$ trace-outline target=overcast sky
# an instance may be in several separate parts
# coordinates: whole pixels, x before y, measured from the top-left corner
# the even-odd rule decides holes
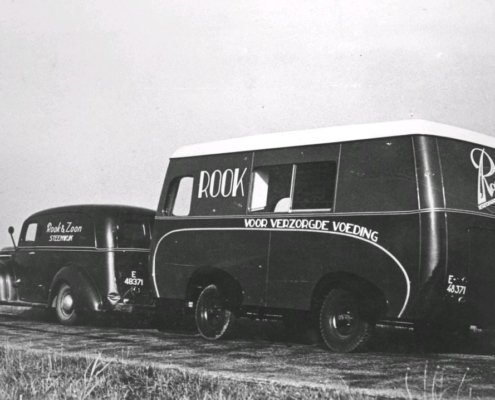
[[[0,245],[8,245],[7,226],[14,225],[19,233],[21,222],[31,213],[53,206],[84,203],[114,203],[156,207],[169,156],[180,145],[246,135],[338,125],[415,118],[428,119],[495,135],[495,2],[486,0],[322,1],[215,0],[205,1],[0,1]]]

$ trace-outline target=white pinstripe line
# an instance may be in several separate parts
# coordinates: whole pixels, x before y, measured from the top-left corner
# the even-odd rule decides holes
[[[159,299],[160,296],[156,280],[156,257],[157,251],[163,239],[170,235],[178,232],[191,231],[252,231],[295,232],[293,231],[304,232],[321,233],[330,234],[349,237],[363,241],[377,247],[390,257],[397,265],[403,274],[406,282],[406,294],[404,303],[397,317],[400,318],[405,310],[409,301],[410,295],[410,287],[411,285],[409,277],[404,267],[393,254],[379,244],[357,236],[339,232],[304,229],[282,229],[260,228],[244,228],[235,227],[231,228],[187,228],[174,230],[163,235],[157,243],[154,252],[152,262],[152,278],[156,294]]]

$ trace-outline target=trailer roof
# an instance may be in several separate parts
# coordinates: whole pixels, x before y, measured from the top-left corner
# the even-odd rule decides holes
[[[331,143],[335,143],[359,140],[410,135],[429,135],[454,139],[473,143],[488,147],[495,148],[495,138],[490,136],[465,129],[425,120],[404,120],[399,121],[342,126],[256,135],[190,145],[182,147],[175,151],[171,158],[179,158],[250,151]]]

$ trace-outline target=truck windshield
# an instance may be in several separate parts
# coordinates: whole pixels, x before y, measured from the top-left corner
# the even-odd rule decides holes
[[[123,220],[118,225],[115,234],[115,243],[117,248],[144,248],[148,249],[150,246],[150,223],[147,221]]]

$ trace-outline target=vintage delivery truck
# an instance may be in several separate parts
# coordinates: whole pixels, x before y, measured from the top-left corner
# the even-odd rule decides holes
[[[228,334],[235,316],[280,317],[290,320],[316,322],[326,345],[333,351],[346,352],[361,348],[368,342],[376,323],[415,326],[419,330],[441,326],[450,331],[476,326],[489,329],[495,325],[495,139],[475,132],[421,120],[404,121],[339,127],[247,137],[184,147],[176,151],[170,160],[155,220],[151,251],[150,269],[155,295],[166,318],[175,318],[177,308],[193,308],[198,331],[206,339],[217,339]]]
[[[153,302],[147,271],[148,258],[154,211],[137,207],[106,205],[79,205],[55,208],[38,212],[27,218],[22,227],[17,246],[12,236],[14,248],[7,249],[0,254],[0,304],[9,304],[47,307],[54,310],[58,321],[63,324],[70,325],[80,322],[82,315],[87,315],[91,312],[112,311],[131,311],[135,308],[152,306]],[[8,231],[13,235],[14,230],[11,226]]]

